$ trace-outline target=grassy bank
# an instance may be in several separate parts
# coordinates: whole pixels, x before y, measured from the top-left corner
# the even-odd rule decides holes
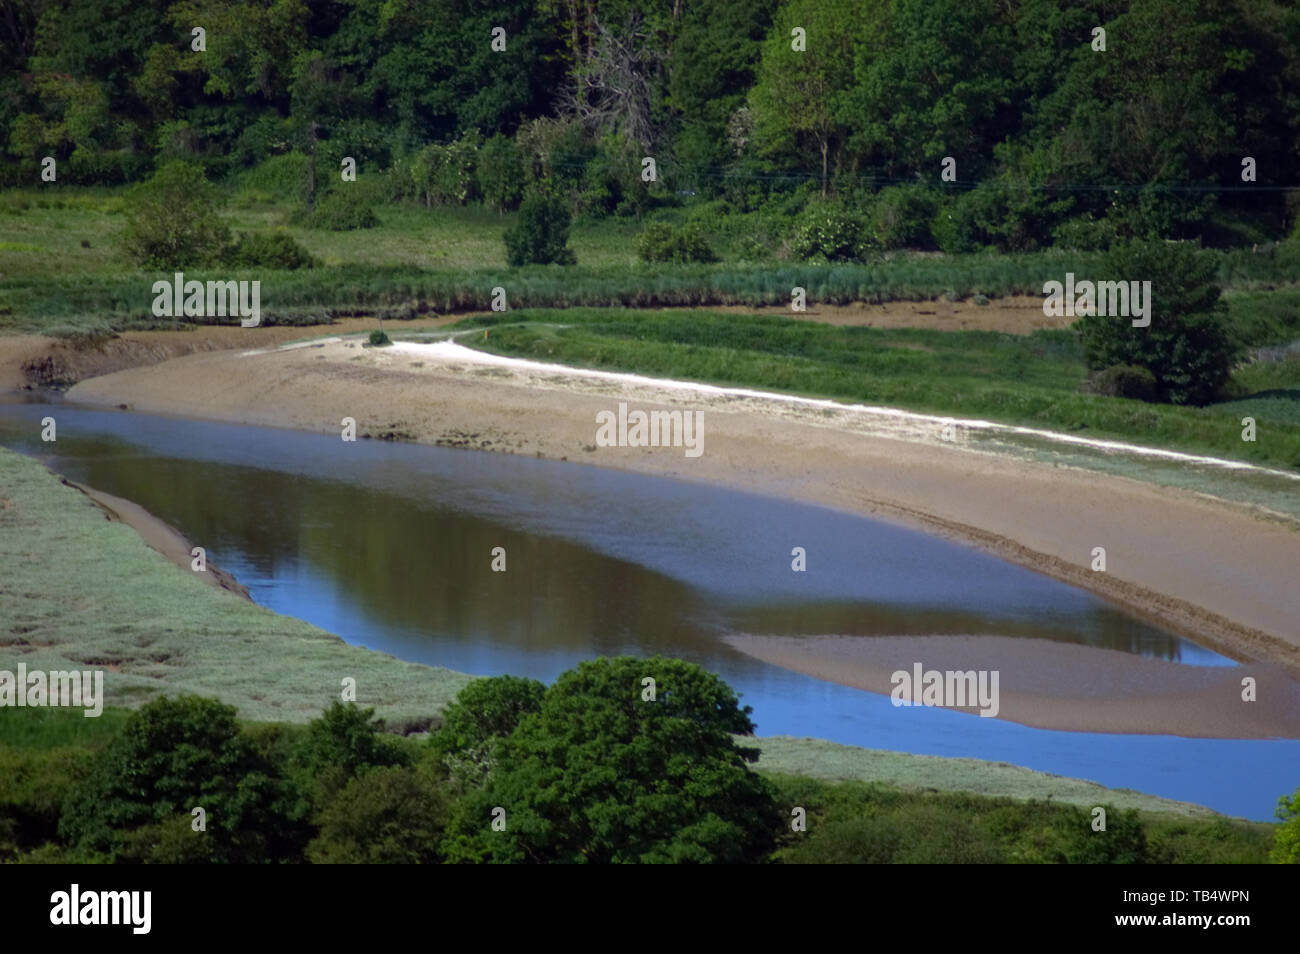
[[[828,397],[934,413],[970,417],[1233,458],[1276,467],[1300,468],[1300,374],[1294,358],[1267,372],[1254,365],[1243,370],[1234,385],[1262,424],[1256,442],[1243,442],[1240,403],[1202,408],[1178,407],[1079,393],[1086,374],[1079,342],[1071,331],[1040,330],[1025,336],[991,332],[839,327],[790,321],[782,317],[689,311],[635,313],[619,309],[527,310],[471,317],[457,327],[494,326],[490,340],[472,339],[473,346],[518,357],[665,377]]]
[[[57,670],[92,667],[106,669],[104,685],[107,704],[133,706],[161,693],[191,692],[212,696],[237,707],[245,718],[302,722],[317,715],[340,691],[345,677],[356,679],[358,701],[374,706],[391,721],[432,718],[471,677],[448,670],[412,664],[355,646],[304,622],[276,614],[192,578],[149,547],[126,525],[108,522],[86,496],[62,483],[36,461],[0,448],[0,649],[8,661],[26,663],[28,669]]]

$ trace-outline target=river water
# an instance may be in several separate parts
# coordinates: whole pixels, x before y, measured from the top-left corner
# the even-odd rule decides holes
[[[38,457],[73,480],[134,501],[176,527],[246,585],[259,605],[315,623],[353,643],[408,659],[477,674],[513,673],[548,680],[583,659],[602,654],[665,654],[690,659],[722,675],[753,708],[759,734],[808,736],[865,747],[996,760],[1194,802],[1250,818],[1271,818],[1277,797],[1300,782],[1300,742],[1055,732],[931,708],[895,708],[886,697],[821,681],[752,659],[720,642],[724,633],[811,634],[989,633],[1070,641],[1194,665],[1234,665],[1231,661],[1137,619],[1086,592],[956,544],[858,516],[713,487],[510,455],[340,438],[8,398],[0,401],[0,444]],[[57,414],[58,442],[40,441],[40,418]],[[804,547],[809,571],[791,572],[791,550]],[[492,572],[493,549],[504,548],[507,572]]]

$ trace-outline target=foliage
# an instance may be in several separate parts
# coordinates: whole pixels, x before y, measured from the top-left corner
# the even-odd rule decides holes
[[[566,202],[560,197],[543,192],[535,191],[525,198],[520,209],[518,222],[504,233],[508,263],[513,266],[529,264],[574,264],[576,259],[572,250],[567,247],[571,215]]]
[[[475,680],[467,685],[444,711],[442,726],[430,735],[429,746],[436,759],[442,763],[456,780],[480,784],[493,767],[498,744],[512,733],[524,715],[538,712],[546,688],[540,681],[506,675]]]
[[[432,864],[441,861],[440,845],[452,802],[434,776],[411,766],[395,765],[370,769],[352,779],[313,816],[319,832],[306,849],[309,860],[317,864]]]
[[[701,226],[696,223],[691,223],[679,229],[668,223],[656,222],[648,225],[642,234],[637,253],[644,262],[715,262],[718,257],[710,246]]]
[[[1089,382],[1089,390],[1093,393],[1107,396],[1149,401],[1154,400],[1157,394],[1157,384],[1154,374],[1146,368],[1127,365],[1118,365],[1103,370],[1092,377]]]
[[[290,270],[315,267],[316,263],[312,256],[289,235],[283,232],[266,233],[242,233],[226,255],[228,263],[237,268],[264,268]]]
[[[735,694],[723,681],[693,664],[674,659],[621,657],[592,659],[561,675],[543,696],[539,711],[524,716],[498,750],[497,763],[482,789],[464,798],[449,828],[447,852],[449,860],[511,862],[733,862],[762,860],[770,850],[780,819],[766,782],[747,767],[757,753],[736,746],[731,735],[753,733],[748,707],[740,709]],[[491,830],[493,807],[506,809],[505,831]],[[647,678],[655,680],[656,696],[652,701],[644,696]]]
[[[129,200],[129,211],[123,247],[136,263],[146,268],[159,270],[194,268],[209,264],[219,257],[229,241],[229,231],[220,217],[220,205],[215,188],[207,181],[199,167],[175,160],[161,167],[155,175],[132,191]]]
[[[297,223],[309,228],[337,231],[348,231],[374,228],[380,224],[378,217],[359,190],[349,188],[345,186],[324,194],[311,212],[301,212],[294,218]]]
[[[865,257],[869,246],[862,221],[858,216],[835,205],[819,204],[813,206],[805,213],[790,239],[790,246],[793,254],[800,259],[823,259],[830,262],[859,261]]]
[[[1277,810],[1277,816],[1281,823],[1276,833],[1274,846],[1269,857],[1274,863],[1289,864],[1300,864],[1300,788],[1290,796],[1281,796]]]
[[[1213,260],[1191,247],[1158,241],[1122,244],[1105,255],[1095,276],[1098,281],[1150,281],[1150,325],[1136,328],[1127,318],[1097,315],[1082,317],[1075,323],[1084,345],[1085,360],[1092,369],[1131,364],[1146,368],[1155,376],[1158,397],[1173,403],[1203,405],[1212,400],[1228,379],[1236,352],[1224,324]]]
[[[872,202],[870,216],[870,233],[873,244],[883,249],[930,248],[935,244],[929,227],[937,211],[937,202],[930,190],[919,186],[898,186],[883,189]]]
[[[522,196],[525,179],[523,153],[513,139],[498,133],[488,139],[480,149],[477,158],[475,172],[478,189],[484,200],[502,212],[516,208]]]
[[[197,696],[163,697],[145,704],[130,717],[119,734],[96,759],[88,776],[72,790],[64,805],[58,829],[64,841],[80,850],[102,852],[112,859],[159,860],[146,852],[154,839],[138,830],[151,828],[161,836],[166,831],[169,860],[203,860],[215,862],[257,861],[278,854],[297,824],[290,813],[283,780],[240,731],[233,707]],[[207,831],[189,830],[192,809],[198,806],[206,810]]]
[[[373,347],[387,346],[392,343],[388,335],[380,329],[376,329],[369,332],[368,342]]]

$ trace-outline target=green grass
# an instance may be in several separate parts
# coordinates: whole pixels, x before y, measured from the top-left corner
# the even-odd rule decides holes
[[[645,265],[635,252],[644,223],[625,219],[579,220],[570,235],[578,266],[507,268],[501,235],[515,218],[478,207],[427,208],[401,204],[378,204],[379,227],[361,232],[332,232],[286,225],[295,206],[275,190],[250,181],[228,191],[227,222],[234,231],[283,229],[324,264],[310,271],[209,274],[186,268],[187,277],[261,279],[263,312],[266,323],[306,323],[343,315],[389,310],[392,317],[419,300],[440,311],[489,308],[493,286],[505,286],[512,307],[762,305],[789,305],[792,287],[804,287],[812,301],[833,304],[1021,294],[1040,295],[1044,279],[1072,271],[1085,274],[1097,255],[1049,252],[1017,255],[979,254],[953,257],[905,254],[867,265],[824,266],[777,261],[739,262],[722,242],[724,261],[710,265]],[[150,312],[153,280],[171,275],[139,271],[118,249],[126,205],[124,191],[61,186],[58,190],[20,190],[0,195],[0,231],[7,239],[0,251],[0,331],[42,331],[52,327],[121,329],[159,326]],[[1244,305],[1275,325],[1284,318],[1262,290],[1295,282],[1300,276],[1270,253],[1217,252],[1222,282],[1250,298]],[[729,216],[725,223],[705,220],[706,227],[742,237],[748,229],[743,216]]]
[[[627,309],[528,310],[470,317],[453,328],[495,326],[490,340],[470,339],[475,348],[544,361],[847,400],[1014,424],[1238,459],[1275,467],[1300,468],[1300,423],[1293,419],[1295,399],[1287,393],[1268,395],[1266,438],[1244,443],[1236,406],[1194,408],[1152,404],[1079,393],[1086,372],[1078,339],[1068,330],[1040,330],[1026,336],[993,332],[843,327],[791,321],[780,316],[712,313],[704,311],[631,312]],[[1251,394],[1249,373],[1241,389]]]
[[[244,718],[268,721],[306,722],[339,696],[343,677],[356,678],[358,699],[392,721],[434,716],[472,677],[443,669],[418,665],[355,646],[304,622],[279,615],[203,583],[168,562],[123,524],[107,522],[87,497],[60,482],[34,460],[0,448],[0,487],[10,506],[0,510],[0,650],[7,661],[42,670],[103,668],[106,703],[131,707],[161,693],[195,692],[236,705]]]

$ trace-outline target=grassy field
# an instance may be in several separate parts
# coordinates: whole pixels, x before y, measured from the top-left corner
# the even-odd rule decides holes
[[[494,326],[490,340],[473,339],[473,346],[505,354],[574,365],[828,397],[1118,439],[1282,467],[1300,468],[1300,377],[1296,360],[1244,369],[1234,386],[1261,423],[1264,435],[1252,443],[1241,441],[1242,402],[1204,408],[1174,407],[1079,393],[1086,374],[1079,342],[1071,331],[1040,330],[1026,336],[991,332],[839,327],[785,320],[781,317],[693,311],[632,312],[627,309],[530,310],[470,317],[456,327]]]
[[[0,614],[0,650],[7,661],[25,662],[29,669],[104,668],[107,703],[132,706],[160,693],[196,692],[237,706],[245,718],[302,722],[313,717],[340,694],[342,678],[356,678],[358,702],[375,706],[389,720],[432,718],[471,678],[457,672],[409,663],[344,643],[341,639],[301,621],[276,614],[192,578],[149,547],[126,525],[108,522],[83,493],[63,485],[38,462],[0,448]]]
[[[761,226],[738,215],[705,220],[723,261],[709,265],[646,265],[635,253],[644,223],[626,218],[576,222],[569,239],[579,265],[507,268],[501,235],[515,217],[476,207],[434,208],[393,204],[379,206],[380,227],[360,232],[332,232],[286,224],[294,205],[253,184],[229,189],[226,221],[234,231],[284,230],[323,262],[314,270],[244,273],[187,271],[186,276],[260,279],[265,322],[300,323],[359,313],[385,312],[392,317],[410,316],[421,308],[439,311],[487,309],[494,286],[506,287],[512,307],[762,305],[788,305],[792,287],[805,287],[811,301],[834,304],[1041,293],[1043,282],[1072,270],[1083,277],[1097,257],[1089,253],[979,254],[959,256],[901,253],[869,264],[828,266],[785,261],[779,245],[758,261],[734,251],[735,240]],[[126,207],[124,191],[61,186],[57,192],[10,191],[0,199],[0,330],[72,332],[158,326],[150,311],[153,281],[166,275],[138,270],[118,248]],[[1292,261],[1270,249],[1255,255],[1247,251],[1216,252],[1222,284],[1237,292],[1268,291],[1300,281]],[[665,217],[683,217],[682,210],[665,210]]]

